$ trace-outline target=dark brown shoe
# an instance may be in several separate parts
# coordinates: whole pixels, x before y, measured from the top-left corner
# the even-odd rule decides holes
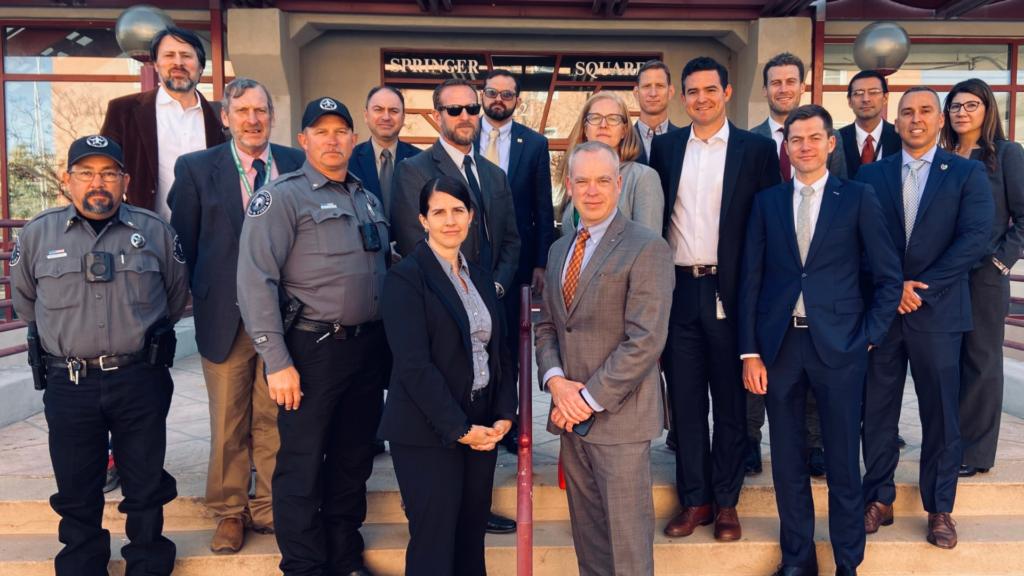
[[[241,519],[233,518],[223,519],[219,524],[211,540],[211,549],[214,553],[223,554],[230,554],[237,553],[241,548],[243,543],[244,527]]]
[[[728,540],[735,541],[741,538],[742,532],[736,508],[735,507],[723,508],[717,508],[715,520],[715,525],[714,538],[721,540]]]
[[[953,549],[957,544],[958,540],[955,528],[956,522],[951,518],[950,513],[937,513],[929,514],[928,519],[929,530],[928,530],[927,541],[937,547],[944,549]]]
[[[880,526],[888,526],[893,524],[894,520],[893,506],[889,505],[884,505],[879,502],[873,502],[866,505],[864,511],[864,515],[865,529],[867,534],[872,534],[877,532]]]
[[[254,532],[265,535],[270,535],[275,534],[274,524],[271,520],[271,522],[265,525],[261,525],[254,522],[252,525]]]
[[[714,522],[711,505],[696,507],[684,507],[680,513],[668,523],[664,530],[665,534],[672,537],[682,537],[691,535],[698,525],[705,526]]]

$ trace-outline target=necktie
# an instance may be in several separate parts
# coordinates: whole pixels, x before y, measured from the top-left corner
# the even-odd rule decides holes
[[[802,198],[798,207],[797,228],[797,235],[799,252],[801,260],[801,264],[805,264],[811,241],[811,227],[810,223],[811,206],[813,199],[814,191],[812,187],[804,186],[800,192]],[[806,316],[803,300],[802,291],[798,298],[795,308],[796,315],[802,317]]]
[[[589,231],[584,228],[579,231],[574,251],[569,264],[563,284],[563,296],[567,310],[571,307],[577,287],[585,250],[586,243],[590,236]]]
[[[920,199],[919,194],[919,169],[925,165],[925,160],[916,160],[909,163],[909,172],[903,183],[903,199],[905,214],[905,222],[906,240],[908,246],[916,219]]]
[[[389,214],[391,193],[393,180],[394,168],[391,151],[385,148],[381,153],[381,164],[379,174],[381,199],[386,215]]]
[[[501,131],[492,128],[489,134],[489,141],[484,154],[485,158],[496,165],[499,165],[500,160],[497,146],[497,142]]]
[[[866,137],[861,156],[861,164],[863,165],[868,164],[874,161],[875,151],[873,144],[873,138],[870,134]]]
[[[252,167],[256,172],[253,188],[254,192],[260,189],[266,182],[266,164],[262,159],[258,158],[253,160]]]
[[[481,189],[472,169],[473,163],[473,158],[469,155],[465,155],[463,165],[464,173],[469,184],[478,208],[474,212],[474,216],[478,223],[479,239],[479,250],[480,252],[478,264],[488,272],[492,272],[492,263],[491,248],[486,229],[486,217]]]
[[[780,160],[780,171],[784,182],[789,182],[792,178],[792,171],[788,152],[784,141],[780,146],[779,152]],[[784,128],[780,128],[776,131],[779,133],[784,133]]]

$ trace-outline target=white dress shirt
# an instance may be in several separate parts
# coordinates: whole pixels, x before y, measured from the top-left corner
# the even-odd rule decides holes
[[[511,142],[511,132],[513,122],[508,122],[500,127],[497,142],[497,148],[499,159],[499,166],[507,175],[509,165]],[[494,128],[487,117],[483,114],[479,142],[479,149],[486,152],[490,139],[490,133]]]
[[[884,157],[881,150],[881,139],[884,121],[879,121],[878,125],[869,133],[863,130],[860,125],[855,123],[855,131],[858,149],[858,155],[862,155],[867,136],[871,135],[875,151],[875,158],[879,159]]]
[[[918,171],[918,186],[919,202],[925,188],[932,164],[933,164],[937,146],[933,145],[934,146],[919,159],[925,162]],[[899,189],[902,191],[902,181],[906,180],[910,170],[909,164],[915,159],[907,153],[905,149],[901,151],[902,157],[902,177]]]
[[[602,222],[588,228],[590,235],[585,245],[580,270],[581,275],[597,248],[618,212],[617,207],[610,216]],[[566,276],[576,245],[575,235],[562,269],[560,287],[564,285]],[[591,395],[584,387],[581,394],[593,410],[600,412],[605,410]],[[553,367],[544,374],[543,381],[546,389],[548,380],[556,376],[564,377],[564,372],[561,367]],[[577,227],[577,233],[584,228],[581,221]]]
[[[669,125],[669,120],[666,116],[666,119],[656,127],[652,128],[647,125],[638,119],[635,124],[639,131],[644,148],[648,159],[650,158],[652,141],[654,136],[664,134],[667,132]]]
[[[479,172],[474,154],[473,153],[472,146],[469,154],[464,153],[445,140],[444,138],[439,138],[439,140],[461,173],[465,176],[463,165],[464,159],[467,155],[471,156],[472,160],[471,168],[478,185],[482,186],[480,182]],[[470,190],[471,195],[472,197],[472,190]],[[466,182],[468,186],[468,178]],[[473,198],[474,202],[477,199]]]
[[[670,219],[669,243],[673,253],[674,264],[680,266],[703,266],[718,265],[719,222],[721,210],[723,182],[729,134],[729,125],[727,121],[719,131],[705,142],[695,136],[692,128],[686,146],[677,196]]]
[[[157,192],[154,211],[166,221],[170,221],[171,211],[167,203],[168,194],[174,181],[174,166],[179,156],[206,148],[204,117],[197,92],[197,101],[195,105],[186,110],[166,92],[165,88],[161,84],[156,97],[156,115],[158,134],[158,163]]]

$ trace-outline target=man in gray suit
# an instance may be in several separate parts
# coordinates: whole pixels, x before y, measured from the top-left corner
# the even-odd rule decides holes
[[[441,137],[427,151],[397,164],[391,202],[391,223],[398,253],[404,257],[413,251],[417,243],[426,236],[419,219],[419,197],[423,186],[432,179],[444,175],[460,179],[468,185],[473,203],[473,218],[467,238],[462,247],[463,254],[470,261],[481,266],[493,276],[497,297],[502,298],[511,285],[519,263],[520,239],[517,230],[511,190],[505,173],[500,167],[485,159],[473,145],[479,138],[481,109],[476,88],[466,79],[449,79],[438,86],[433,93],[433,120],[441,129]]]
[[[621,189],[618,157],[613,149],[597,141],[579,145],[571,152],[566,185],[581,220],[574,234],[566,234],[551,246],[545,284],[559,290],[545,289],[535,335],[541,386],[552,394],[548,432],[561,436],[561,457],[564,469],[574,541],[581,576],[614,575],[653,575],[654,507],[649,441],[660,436],[665,425],[665,402],[657,360],[666,343],[674,280],[670,247],[661,237],[619,214],[616,208]]]

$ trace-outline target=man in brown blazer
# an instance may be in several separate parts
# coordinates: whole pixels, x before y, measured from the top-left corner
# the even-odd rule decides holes
[[[674,279],[671,251],[663,238],[619,214],[616,207],[621,190],[618,156],[612,148],[595,141],[576,146],[569,158],[569,174],[566,184],[581,219],[577,230],[554,243],[550,251],[545,285],[561,289],[545,290],[535,334],[541,386],[552,393],[552,404],[548,431],[561,437],[561,451],[580,575],[653,575],[654,507],[649,441],[660,436],[665,425],[665,400],[657,361],[666,342]]]
[[[179,155],[213,147],[225,141],[220,119],[209,103],[196,89],[205,66],[205,52],[200,38],[189,30],[171,27],[157,33],[152,42],[150,52],[159,77],[159,86],[155,89],[114,99],[109,102],[101,134],[119,144],[124,151],[125,169],[131,178],[125,197],[129,204],[153,211],[170,221],[170,209],[167,204],[167,197],[174,179],[174,165]]]

